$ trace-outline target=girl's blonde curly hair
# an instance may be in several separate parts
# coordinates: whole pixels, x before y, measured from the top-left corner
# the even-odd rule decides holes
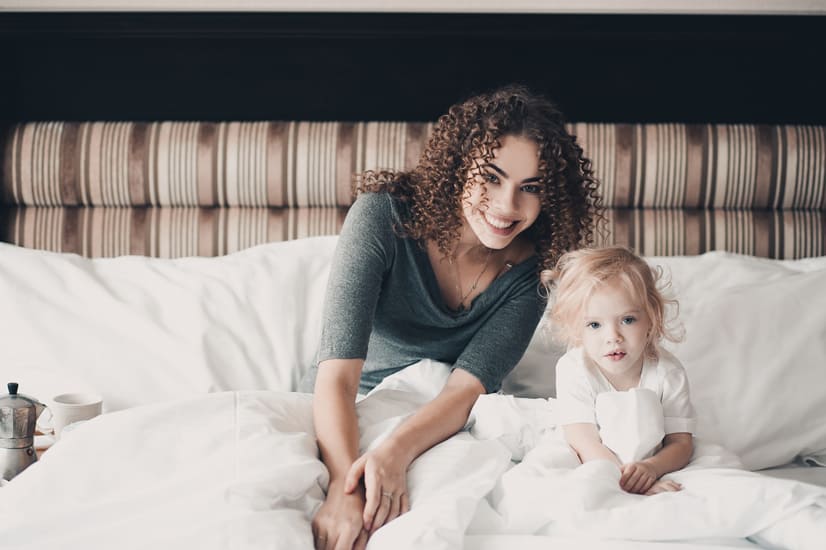
[[[582,318],[589,299],[600,285],[617,280],[646,313],[651,324],[645,354],[656,359],[659,342],[665,339],[675,342],[682,340],[682,329],[677,320],[679,312],[678,302],[666,296],[670,288],[670,282],[664,276],[662,268],[650,266],[645,260],[626,247],[618,246],[609,246],[600,248],[586,248],[564,254],[553,269],[542,272],[542,281],[549,293],[552,305],[546,314],[546,324],[555,338],[568,346],[577,345],[584,326]]]
[[[462,202],[466,196],[467,184],[479,171],[479,161],[489,162],[505,136],[526,137],[538,144],[539,158],[541,211],[538,218],[525,233],[533,242],[540,261],[540,269],[550,269],[563,252],[593,243],[595,225],[603,216],[596,177],[575,138],[566,131],[562,115],[553,103],[521,86],[510,85],[486,94],[478,95],[453,106],[438,120],[416,167],[408,172],[386,171],[368,171],[355,176],[355,193],[386,190],[406,205],[406,215],[397,231],[420,242],[433,241],[445,256],[449,256],[462,226]]]

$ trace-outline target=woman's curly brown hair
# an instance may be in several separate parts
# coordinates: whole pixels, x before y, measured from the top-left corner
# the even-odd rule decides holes
[[[539,150],[540,192],[541,210],[538,219],[524,232],[534,243],[540,262],[539,269],[550,269],[564,252],[593,243],[595,225],[602,217],[602,206],[590,160],[585,157],[575,138],[566,131],[562,114],[553,103],[522,86],[510,85],[486,94],[478,95],[452,107],[437,122],[417,166],[409,172],[386,171],[368,171],[356,176],[356,193],[386,190],[406,205],[408,215],[398,230],[404,235],[422,242],[432,239],[446,257],[451,254],[462,224],[462,204],[470,178],[479,171],[478,160],[490,161],[502,138],[509,135],[528,138],[537,143]]]

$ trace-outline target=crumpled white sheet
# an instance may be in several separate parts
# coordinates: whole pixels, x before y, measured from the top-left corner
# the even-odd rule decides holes
[[[104,415],[80,425],[0,491],[0,548],[89,550],[189,548],[247,550],[313,548],[310,521],[322,500],[328,472],[318,457],[312,422],[312,395],[296,393],[247,391],[209,394],[195,398],[135,408]],[[510,464],[510,453],[496,441],[478,441],[465,431],[428,451],[415,461],[409,472],[411,512],[378,531],[371,539],[369,549],[460,549],[464,534],[476,506]],[[440,389],[449,371],[443,364],[426,362],[403,379],[390,380],[357,404],[363,449],[375,444]]]
[[[620,469],[608,461],[596,461],[581,465],[553,421],[554,400],[524,400],[508,396],[491,395],[481,397],[473,411],[470,432],[478,438],[498,440],[510,449],[514,459],[524,458],[501,477],[494,489],[481,504],[468,533],[546,534],[646,541],[669,541],[748,537],[767,546],[818,550],[826,539],[826,488],[788,480],[780,480],[744,470],[738,458],[717,445],[695,439],[695,450],[689,466],[666,476],[684,485],[682,491],[651,496],[632,495],[619,488]],[[644,456],[651,445],[646,437],[628,440],[631,444],[622,449],[629,458]],[[639,414],[639,424],[650,411],[632,399],[631,407],[623,407],[623,415]],[[608,433],[613,441],[621,434]],[[544,417],[545,425],[536,422]]]
[[[328,472],[318,458],[312,423],[312,396],[296,392],[222,392],[106,414],[80,425],[0,491],[0,549],[175,549],[186,548],[247,550],[312,548],[310,521],[322,500]],[[601,546],[592,536],[652,538],[665,532],[664,509],[677,515],[685,530],[667,532],[694,538],[721,513],[728,519],[741,512],[736,537],[775,519],[773,527],[760,533],[765,543],[807,538],[820,518],[808,502],[822,498],[826,489],[782,480],[772,480],[735,470],[722,470],[712,476],[680,478],[688,489],[673,496],[637,497],[617,492],[615,473],[599,464],[557,476],[551,467],[541,478],[524,466],[537,463],[553,433],[552,410],[545,400],[512,400],[500,395],[481,398],[469,429],[432,448],[416,460],[409,471],[411,511],[373,534],[368,550],[424,549],[432,550],[482,547],[487,542],[530,541],[518,533],[549,534],[542,541],[576,540],[582,530],[589,532],[588,548],[618,548],[616,540]],[[363,449],[374,445],[440,390],[450,370],[442,364],[425,362],[389,379],[357,404]],[[508,518],[520,506],[531,525],[517,525]],[[728,500],[715,492],[721,482],[740,492]],[[512,456],[528,450],[524,463],[512,468]],[[637,541],[627,548],[647,545]]]

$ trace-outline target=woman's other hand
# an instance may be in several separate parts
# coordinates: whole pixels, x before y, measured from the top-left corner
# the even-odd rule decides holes
[[[359,488],[359,480],[364,479],[364,492],[366,501],[364,506],[363,517],[364,529],[371,534],[379,528],[409,510],[409,503],[407,487],[407,471],[409,463],[388,441],[378,447],[364,454],[353,463],[346,477],[344,490],[349,493]]]
[[[345,492],[341,484],[331,483],[328,489],[327,497],[313,519],[312,528],[315,550],[364,550],[369,536],[368,531],[364,528],[363,515],[365,501],[362,489]]]

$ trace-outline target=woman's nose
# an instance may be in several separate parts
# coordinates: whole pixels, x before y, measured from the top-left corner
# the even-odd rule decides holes
[[[513,213],[519,210],[518,202],[519,196],[518,191],[510,188],[512,186],[501,186],[497,191],[497,192],[493,199],[500,213],[505,214]]]

